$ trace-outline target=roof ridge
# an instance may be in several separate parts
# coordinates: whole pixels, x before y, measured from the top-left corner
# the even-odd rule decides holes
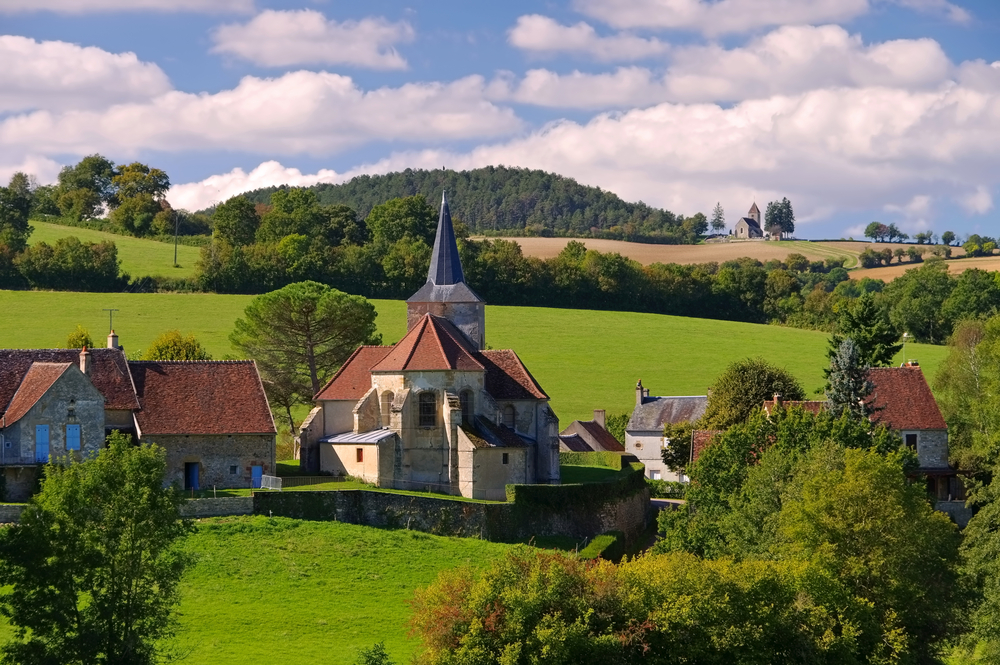
[[[252,364],[256,361],[252,359],[221,359],[219,360],[128,360],[129,364],[188,364],[192,365],[199,364]]]

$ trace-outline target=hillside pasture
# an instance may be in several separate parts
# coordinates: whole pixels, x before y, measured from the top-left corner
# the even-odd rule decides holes
[[[811,395],[824,384],[822,370],[826,365],[827,333],[792,328],[641,313],[488,306],[486,343],[493,348],[514,348],[551,399],[552,407],[564,425],[575,419],[590,419],[595,407],[614,412],[630,412],[634,405],[634,384],[641,379],[654,395],[702,395],[728,364],[738,359],[759,355],[795,374]],[[128,354],[145,349],[158,334],[171,329],[194,335],[217,360],[234,354],[227,337],[252,296],[205,294],[101,294],[60,292],[0,291],[0,348],[62,347],[68,334],[78,323],[89,329],[97,344],[103,345],[108,320],[103,308],[117,308],[115,328]],[[405,334],[405,302],[376,300],[379,328],[385,343],[395,343]],[[929,380],[948,351],[945,347],[907,344],[906,356],[920,361]]]
[[[158,276],[174,278],[188,278],[193,276],[200,251],[198,247],[179,245],[177,249],[178,268],[174,268],[174,248],[172,244],[78,227],[65,226],[32,220],[30,225],[35,229],[29,239],[29,245],[44,241],[53,246],[57,240],[64,237],[75,236],[82,242],[96,243],[106,241],[115,242],[123,271],[129,273],[131,277]]]
[[[845,267],[854,269],[858,264],[858,255],[867,248],[882,249],[910,248],[911,244],[877,244],[854,241],[741,241],[692,245],[670,245],[648,244],[599,239],[573,238],[512,238],[502,238],[515,241],[520,244],[525,255],[545,259],[557,256],[569,241],[576,240],[585,244],[587,248],[605,253],[614,252],[632,259],[644,265],[656,263],[698,264],[712,262],[723,262],[743,257],[750,257],[765,262],[772,260],[784,260],[790,253],[799,253],[811,260],[825,260],[829,258],[842,258],[846,260]],[[959,248],[953,248],[954,255],[960,256],[963,251]]]

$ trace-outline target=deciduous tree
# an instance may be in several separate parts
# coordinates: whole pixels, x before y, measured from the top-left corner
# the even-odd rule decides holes
[[[760,410],[764,402],[772,399],[775,393],[779,394],[786,400],[804,400],[805,393],[798,381],[787,370],[772,365],[762,358],[750,358],[730,364],[712,385],[704,420],[705,429],[724,429],[747,420],[750,415]]]
[[[75,329],[68,335],[66,348],[75,349],[86,347],[91,348],[93,347],[93,342],[89,334],[89,331],[81,325],[77,325]]]
[[[172,330],[163,333],[153,340],[143,357],[144,360],[153,361],[188,361],[211,360],[211,356],[201,345],[193,335],[184,336],[177,330]]]

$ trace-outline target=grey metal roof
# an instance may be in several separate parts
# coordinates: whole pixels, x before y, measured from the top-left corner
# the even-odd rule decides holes
[[[387,438],[394,436],[396,434],[390,429],[382,429],[359,433],[347,432],[326,437],[319,439],[323,443],[345,443],[349,444],[356,443],[377,443]]]
[[[446,195],[443,191],[439,219],[426,283],[407,302],[483,302],[483,300],[464,283],[464,276]]]
[[[666,423],[674,424],[698,421],[704,414],[707,407],[707,396],[676,396],[672,397],[645,397],[642,405],[636,407],[626,427],[627,431],[661,431]]]

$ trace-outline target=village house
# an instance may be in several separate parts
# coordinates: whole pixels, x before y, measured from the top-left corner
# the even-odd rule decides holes
[[[316,405],[300,429],[300,464],[305,471],[357,476],[382,487],[427,490],[475,498],[504,500],[507,483],[559,483],[558,419],[549,406],[549,399],[514,351],[485,349],[485,303],[465,282],[447,201],[443,196],[427,283],[407,301],[407,333],[395,346],[360,346],[315,397]]]
[[[683,477],[666,466],[662,458],[662,452],[671,442],[664,437],[664,426],[698,421],[705,413],[707,406],[707,396],[649,396],[649,388],[644,388],[640,379],[636,386],[636,405],[626,427],[626,451],[636,457],[645,465],[647,478],[671,481],[683,481]]]
[[[275,427],[255,364],[249,361],[142,362],[128,361],[113,331],[108,338],[108,349],[0,350],[0,463],[9,500],[24,500],[31,494],[40,466],[52,459],[71,455],[82,459],[99,451],[109,433],[117,429],[143,442],[156,443],[165,449],[167,456],[167,483],[176,483],[185,489],[251,487],[265,473],[273,473],[275,466]]]
[[[559,434],[560,452],[611,452],[620,453],[625,451],[625,447],[606,429],[606,411],[602,410],[594,410],[594,418],[589,421],[574,420]]]

